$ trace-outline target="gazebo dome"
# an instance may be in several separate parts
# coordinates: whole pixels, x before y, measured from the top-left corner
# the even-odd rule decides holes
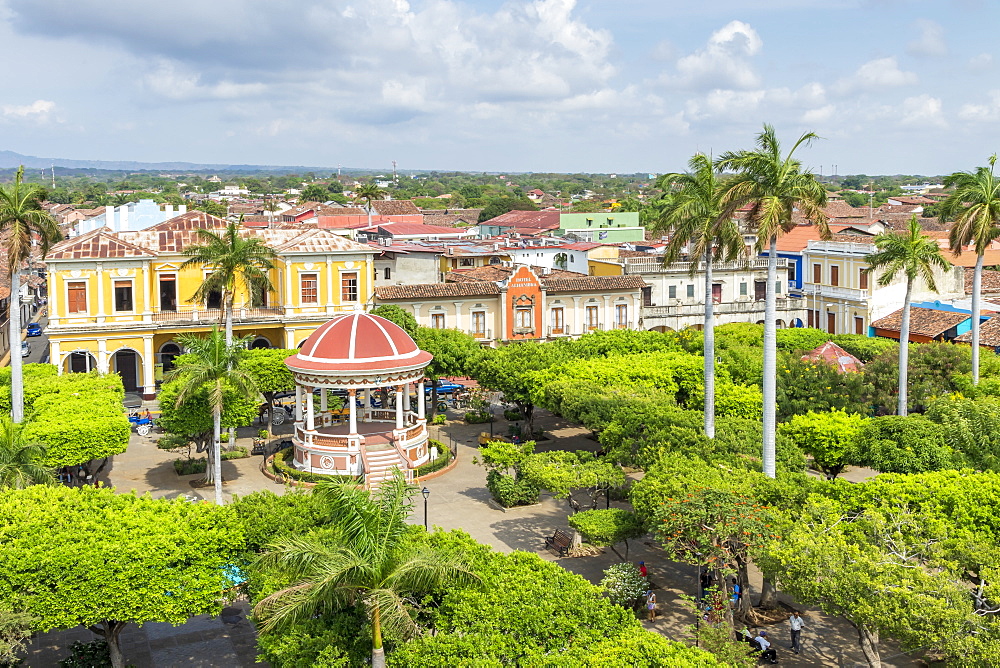
[[[399,326],[384,318],[364,313],[338,316],[320,326],[302,345],[299,353],[286,359],[286,363],[293,371],[298,370],[332,374],[369,373],[407,370],[424,367],[431,361],[432,355],[419,349],[411,337]]]

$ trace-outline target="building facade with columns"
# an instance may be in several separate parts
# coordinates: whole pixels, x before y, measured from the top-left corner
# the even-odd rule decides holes
[[[104,227],[54,245],[46,259],[48,291],[50,360],[62,373],[96,370],[120,373],[127,390],[152,397],[163,372],[171,367],[172,359],[183,352],[175,338],[184,332],[205,332],[222,320],[221,295],[211,295],[205,303],[192,302],[193,295],[210,270],[202,267],[182,268],[185,248],[205,241],[197,230],[222,231],[225,221],[196,210],[139,231],[114,232]],[[338,313],[362,312],[370,301],[374,282],[372,257],[378,251],[325,230],[243,229],[240,234],[258,237],[278,254],[269,276],[273,289],[252,295],[240,290],[234,298],[234,335],[254,337],[252,347],[296,348],[319,326]]]
[[[397,305],[412,313],[420,325],[439,329],[449,328],[464,331],[484,343],[524,340],[550,340],[581,335],[596,330],[641,328],[640,315],[643,281],[639,276],[589,276],[572,272],[523,266],[490,266],[462,273],[450,272],[445,283],[398,286],[382,286],[375,289],[375,302]]]

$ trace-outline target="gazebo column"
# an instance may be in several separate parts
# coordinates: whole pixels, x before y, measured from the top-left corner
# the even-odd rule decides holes
[[[365,388],[364,393],[363,419],[366,421],[370,421],[371,417],[372,406],[371,401],[371,388]]]
[[[425,385],[423,380],[420,380],[417,385],[417,396],[418,418],[421,419],[425,419]]]
[[[296,423],[302,422],[302,386],[296,383],[295,392],[295,396],[294,419]]]
[[[328,401],[327,388],[323,387],[320,392],[320,410],[325,413],[328,409]]]
[[[358,433],[357,412],[356,401],[356,395],[357,391],[354,389],[348,389],[349,411],[349,435],[356,436]]]
[[[404,411],[409,412],[411,409],[411,403],[410,396],[411,384],[406,382],[403,387],[403,405]]]
[[[315,431],[314,395],[311,387],[306,396],[306,429],[309,431]]]
[[[404,425],[403,400],[403,385],[397,385],[395,392],[395,413],[396,429],[403,429]]]

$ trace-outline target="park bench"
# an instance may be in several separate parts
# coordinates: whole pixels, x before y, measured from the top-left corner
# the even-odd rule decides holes
[[[561,529],[556,529],[554,535],[545,539],[545,545],[557,551],[560,556],[568,556],[572,543],[572,536]]]

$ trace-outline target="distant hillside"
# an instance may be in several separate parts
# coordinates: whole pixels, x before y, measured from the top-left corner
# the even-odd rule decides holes
[[[0,169],[15,168],[23,164],[26,168],[41,169],[53,166],[74,169],[93,169],[123,171],[139,170],[168,171],[209,171],[232,172],[281,172],[332,171],[328,167],[254,165],[204,164],[185,162],[158,162],[79,160],[59,158],[43,158],[28,156],[5,150],[0,150]]]

